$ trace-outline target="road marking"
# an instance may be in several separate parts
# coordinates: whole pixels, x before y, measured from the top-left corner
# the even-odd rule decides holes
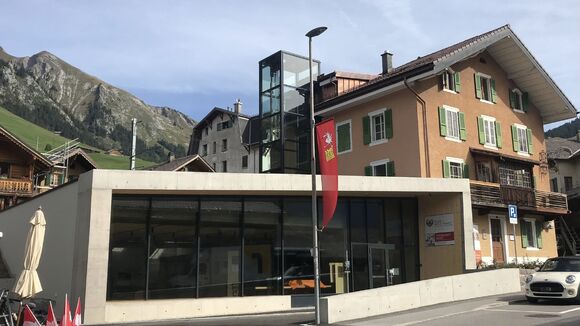
[[[521,313],[525,313],[544,314],[552,315],[557,314],[561,314],[561,312],[549,312],[537,311],[521,310],[517,310],[499,309],[483,309],[487,311],[500,312],[504,312]]]
[[[578,308],[575,308],[567,310],[560,312],[560,314],[564,314],[575,311],[580,310],[580,307],[576,307]]]
[[[468,310],[470,311],[465,311],[438,316],[422,320],[413,321],[404,323],[396,324],[393,326],[406,326],[418,324],[432,321],[440,319],[463,314],[474,312],[476,310]]]

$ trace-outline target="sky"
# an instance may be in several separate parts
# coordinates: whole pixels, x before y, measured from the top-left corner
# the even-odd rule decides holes
[[[321,62],[322,73],[336,70],[378,74],[381,70],[380,54],[387,50],[393,53],[396,66],[468,38],[508,24],[576,107],[580,110],[580,0],[512,0],[508,1],[424,0],[295,0],[291,1],[223,0],[206,1],[182,0],[3,0],[0,9],[0,46],[14,56],[28,56],[46,50],[86,72],[136,95],[149,104],[173,107],[200,121],[214,106],[230,108],[239,97],[244,104],[244,112],[252,115],[258,113],[258,61],[281,49],[304,55],[308,55],[308,39],[303,35],[316,26],[328,26],[328,31],[313,40],[313,56]]]

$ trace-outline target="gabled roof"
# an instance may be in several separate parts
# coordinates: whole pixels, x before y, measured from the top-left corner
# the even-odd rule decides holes
[[[580,154],[580,143],[574,139],[568,139],[557,137],[545,138],[545,140],[548,158],[553,159],[569,159],[576,156]]]
[[[82,157],[86,162],[89,165],[94,169],[98,167],[96,163],[84,150],[80,148],[77,148],[67,154],[65,158],[72,158],[76,156]]]
[[[3,135],[16,145],[35,158],[39,162],[47,167],[50,167],[54,164],[40,153],[30,147],[20,140],[6,129],[0,126],[0,135]]]
[[[235,116],[247,119],[251,117],[241,113],[236,113],[235,111],[231,111],[217,107],[214,107],[207,115],[194,126],[193,130],[200,130],[204,128],[205,128],[206,124],[211,121],[219,114],[226,114],[231,116]]]
[[[197,155],[191,155],[180,158],[148,168],[148,170],[159,171],[174,171],[172,172],[178,171],[189,164],[196,163],[197,168],[197,172],[215,172],[211,166],[203,158],[196,154]]]
[[[344,108],[362,100],[369,101],[382,96],[386,93],[402,89],[404,80],[412,81],[427,78],[440,73],[452,65],[485,51],[489,53],[515,83],[530,94],[530,100],[539,110],[544,122],[549,123],[575,117],[576,109],[551,78],[511,29],[509,24],[480,35],[476,36],[409,62],[358,87],[341,95],[318,104],[316,109],[321,114],[337,109]]]

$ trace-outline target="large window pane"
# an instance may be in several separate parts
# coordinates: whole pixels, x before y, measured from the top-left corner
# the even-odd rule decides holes
[[[418,222],[417,203],[416,199],[401,199],[404,244],[405,282],[410,282],[419,280],[419,264],[418,241]]]
[[[385,226],[384,228],[383,204],[382,199],[368,199],[367,202],[367,225],[368,243],[384,243],[384,236]]]
[[[154,197],[151,204],[149,259],[149,289],[148,298],[172,298],[195,297],[196,271],[196,246],[195,229],[198,206],[197,200],[192,198]]]
[[[271,171],[277,172],[277,171],[281,166],[281,145],[280,141],[276,141],[271,143],[262,145],[262,172]]]
[[[215,297],[236,296],[240,295],[240,246],[241,242],[240,231],[241,200],[228,198],[207,198],[201,200],[200,225],[199,235],[200,243],[199,270],[199,297]]]
[[[261,88],[263,90],[267,90],[274,87],[278,86],[280,83],[280,69],[279,62],[275,62],[275,59],[273,66],[271,63],[267,63],[262,67],[261,74],[262,81]]]
[[[347,292],[346,274],[344,272],[344,262],[346,261],[347,239],[347,233],[348,229],[347,225],[348,217],[348,200],[340,199],[337,204],[333,219],[319,236],[320,266],[321,288],[321,293],[343,293]]]
[[[284,294],[313,293],[314,281],[314,277],[313,260],[310,251],[312,247],[312,230],[311,207],[311,200],[307,198],[289,198],[284,200],[284,217],[283,215],[284,226]]]
[[[385,199],[385,224],[386,242],[388,249],[388,253],[387,253],[389,265],[388,275],[388,284],[390,285],[402,283],[404,270],[402,263],[402,246],[403,242],[402,237],[402,219],[400,199]]]
[[[145,299],[146,261],[146,250],[147,246],[146,237],[146,224],[150,203],[148,199],[143,197],[113,197],[112,203],[109,259],[108,272],[108,300],[115,300]]]
[[[264,91],[261,96],[262,106],[262,116],[265,116],[271,113],[275,113],[280,111],[281,103],[280,91],[280,87],[277,87],[271,90]]]
[[[247,199],[244,204],[244,295],[269,295],[280,294],[281,276],[281,228],[280,221],[281,209],[280,200],[276,199]]]

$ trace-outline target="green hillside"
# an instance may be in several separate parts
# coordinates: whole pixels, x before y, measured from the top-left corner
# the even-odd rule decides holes
[[[44,152],[47,145],[54,149],[70,140],[19,117],[13,114],[0,106],[0,125],[13,134],[29,146],[40,152]],[[97,152],[88,154],[96,163],[98,168],[107,169],[128,169],[129,159],[127,156],[111,156],[104,153]],[[156,164],[152,162],[136,159],[136,166],[137,168],[150,166]],[[99,150],[93,147],[84,145],[82,147],[94,150]]]

